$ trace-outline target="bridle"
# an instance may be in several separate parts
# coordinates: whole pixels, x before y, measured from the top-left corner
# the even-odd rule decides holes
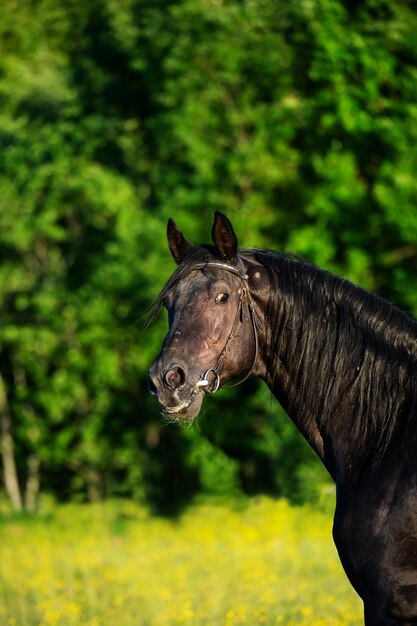
[[[223,368],[224,362],[236,332],[239,323],[244,323],[244,305],[247,304],[252,327],[255,345],[255,352],[251,368],[243,378],[234,383],[222,388],[232,388],[239,385],[248,379],[254,370],[258,355],[259,347],[259,343],[257,331],[257,325],[253,306],[247,284],[249,278],[245,271],[243,262],[238,258],[239,267],[223,262],[209,261],[196,264],[191,271],[212,268],[225,270],[235,275],[241,279],[240,296],[233,324],[230,333],[214,367],[206,370],[200,380],[196,383],[195,388],[198,389],[202,388],[204,392],[213,394],[220,389],[220,374]],[[210,374],[214,375],[214,380],[211,382],[207,379]]]

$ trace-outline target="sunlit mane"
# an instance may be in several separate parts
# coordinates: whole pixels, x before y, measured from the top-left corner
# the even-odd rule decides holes
[[[246,251],[245,257],[251,257],[267,269],[271,287],[270,305],[267,315],[273,331],[270,338],[270,367],[276,370],[278,354],[285,368],[293,373],[297,394],[295,401],[299,411],[301,406],[323,426],[333,420],[332,427],[346,428],[346,420],[350,419],[349,428],[350,436],[343,449],[341,462],[346,468],[359,457],[371,455],[374,462],[378,462],[400,425],[405,427],[416,419],[417,337],[417,325],[407,315],[379,297],[347,281],[292,257],[262,250]]]

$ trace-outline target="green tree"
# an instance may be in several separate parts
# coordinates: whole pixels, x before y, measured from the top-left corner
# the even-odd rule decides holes
[[[4,0],[0,9],[0,277],[2,323],[0,330],[0,426],[5,484],[16,505],[33,508],[40,487],[62,497],[97,498],[107,494],[133,495],[171,511],[197,493],[273,492],[303,499],[311,486],[310,474],[321,473],[311,453],[260,384],[254,381],[209,402],[199,427],[187,432],[163,424],[151,399],[146,396],[146,371],[159,349],[165,323],[162,318],[144,335],[141,330],[147,309],[173,268],[164,237],[166,219],[172,215],[193,241],[207,241],[213,210],[222,209],[232,218],[242,243],[294,252],[377,291],[416,316],[417,184],[414,174],[417,164],[417,55],[415,44],[417,12],[408,1],[369,0],[361,3],[338,0],[304,0],[294,3],[259,0],[212,2],[205,0],[95,0],[91,2],[46,0]]]

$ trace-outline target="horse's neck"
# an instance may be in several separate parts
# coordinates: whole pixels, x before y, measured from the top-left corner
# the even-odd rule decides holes
[[[411,401],[415,409],[417,401],[410,389],[416,377],[416,362],[414,340],[416,329],[405,315],[367,293],[334,277],[334,293],[323,288],[322,275],[309,275],[310,283],[301,275],[296,284],[296,292],[288,298],[284,292],[276,294],[277,306],[273,316],[266,320],[264,343],[264,378],[274,394],[295,424],[320,457],[333,476],[339,472],[344,473],[366,454],[382,454],[402,417]],[[391,328],[390,333],[383,334],[382,327]],[[391,338],[391,334],[395,334],[396,347]],[[386,311],[381,314],[379,307]]]
[[[361,415],[357,405],[363,400],[358,394],[358,375],[364,362],[364,343],[362,337],[362,328],[354,321],[356,313],[353,308],[361,298],[365,299],[364,292],[340,279],[298,264],[296,276],[278,274],[277,293],[273,295],[276,306],[266,323],[265,338],[265,381],[293,421],[333,475],[344,465],[353,463],[356,452],[352,437],[355,426],[358,433]],[[375,335],[371,340],[376,346],[377,339]],[[359,385],[363,392],[362,378]]]
[[[283,353],[278,352],[271,356],[270,348],[275,335],[291,325],[291,321],[281,319],[280,328],[276,328],[274,323],[269,322],[270,327],[264,326],[265,332],[261,346],[262,363],[257,372],[264,380],[276,398],[305,438],[321,459],[331,474],[333,473],[333,459],[327,458],[323,437],[318,424],[317,416],[309,412],[308,407],[300,404],[297,378],[299,371],[295,372],[287,362]],[[312,384],[314,384],[314,373],[312,373]]]
[[[297,386],[290,371],[289,373],[278,357],[275,364],[276,369],[266,375],[265,380],[274,395],[307,441],[315,451],[330,473],[333,475],[334,471],[333,469],[334,461],[327,453],[323,437],[316,419],[314,415],[308,413],[308,407],[297,407],[296,403],[297,395]]]

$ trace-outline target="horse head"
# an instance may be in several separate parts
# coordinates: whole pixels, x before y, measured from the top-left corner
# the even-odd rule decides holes
[[[222,213],[216,212],[212,229],[213,245],[195,246],[186,239],[173,220],[169,220],[167,232],[169,249],[178,267],[160,295],[159,301],[168,311],[169,329],[157,360],[150,369],[148,379],[149,391],[157,398],[164,413],[173,418],[191,420],[199,414],[205,393],[214,393],[226,382],[239,377],[247,378],[254,370],[258,354],[258,342],[254,308],[248,286],[249,277],[247,265],[238,254],[238,241],[230,221]]]

